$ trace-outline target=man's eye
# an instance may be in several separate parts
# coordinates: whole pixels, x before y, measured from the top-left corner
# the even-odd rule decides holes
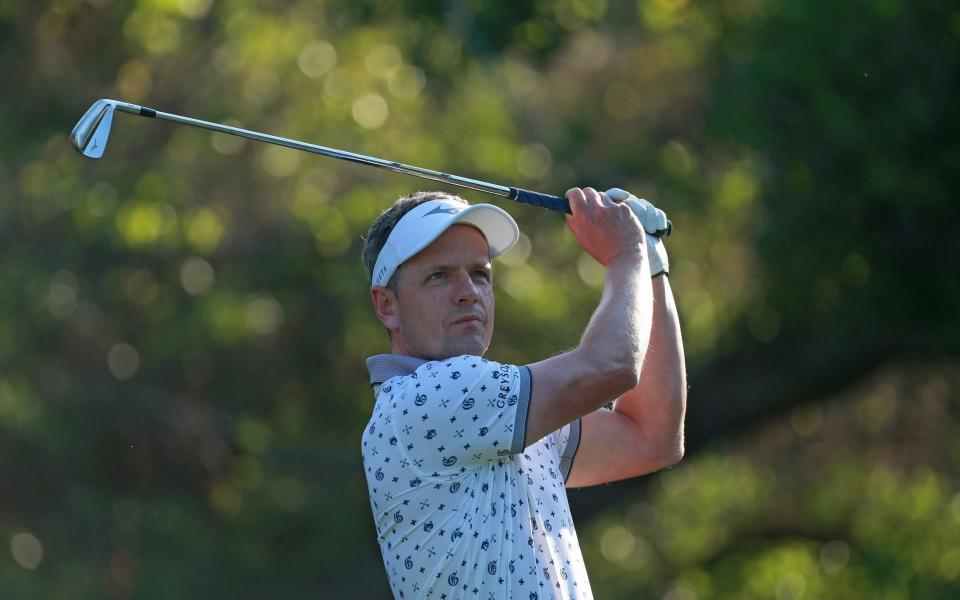
[[[428,277],[428,280],[440,280],[444,278],[445,277],[445,273],[441,272],[437,272],[432,274]]]
[[[488,282],[491,278],[491,273],[488,272],[483,270],[476,270],[478,271],[474,271],[474,276],[478,277],[483,280]]]

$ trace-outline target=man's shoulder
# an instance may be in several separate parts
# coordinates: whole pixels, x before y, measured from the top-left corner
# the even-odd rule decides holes
[[[398,377],[402,378],[421,379],[427,378],[434,379],[445,377],[455,380],[464,377],[490,372],[497,373],[496,377],[507,374],[518,366],[502,363],[474,355],[462,355],[433,360],[398,354],[380,354],[368,358],[366,362],[370,375],[371,385],[378,385]]]
[[[519,367],[472,355],[461,355],[438,360],[427,361],[407,376],[413,380],[433,382],[435,388],[438,384],[442,387],[472,385],[483,379],[496,380],[511,376]]]
[[[445,398],[472,396],[482,397],[486,394],[492,395],[503,392],[503,385],[513,388],[513,383],[523,367],[499,362],[474,355],[462,355],[436,360],[423,360],[415,365],[409,360],[404,368],[380,373],[379,377],[381,385],[377,395],[402,393],[413,395],[421,403],[432,397],[439,396]]]

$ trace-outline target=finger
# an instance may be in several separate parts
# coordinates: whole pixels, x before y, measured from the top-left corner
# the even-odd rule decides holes
[[[652,219],[651,217],[653,233],[667,230],[668,226],[668,220],[664,211],[654,207],[654,214]]]
[[[568,222],[584,214],[587,208],[587,201],[583,190],[577,187],[569,189],[566,193],[566,197],[570,205],[571,210],[571,214],[565,215]]]
[[[644,202],[634,196],[629,196],[624,203],[624,204],[630,207],[630,208],[641,224],[646,229],[647,208]]]
[[[622,202],[626,200],[630,195],[630,193],[626,191],[619,188],[611,188],[605,192],[606,196],[613,202]]]
[[[589,207],[595,210],[603,208],[608,201],[605,200],[598,191],[591,187],[587,187],[583,189]]]

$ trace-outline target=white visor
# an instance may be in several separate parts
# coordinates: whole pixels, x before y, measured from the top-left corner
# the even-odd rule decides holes
[[[472,225],[481,231],[487,239],[491,259],[509,250],[519,238],[519,228],[510,215],[501,208],[488,204],[469,205],[449,200],[436,199],[422,203],[403,216],[391,232],[377,258],[372,276],[371,286],[386,286],[400,265],[414,256],[431,243],[452,225],[458,223]]]

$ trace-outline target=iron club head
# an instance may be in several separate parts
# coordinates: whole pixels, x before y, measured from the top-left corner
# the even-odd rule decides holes
[[[69,138],[75,149],[85,156],[91,158],[102,158],[109,138],[113,118],[117,105],[114,101],[101,99],[94,103],[81,118],[70,133]]]

